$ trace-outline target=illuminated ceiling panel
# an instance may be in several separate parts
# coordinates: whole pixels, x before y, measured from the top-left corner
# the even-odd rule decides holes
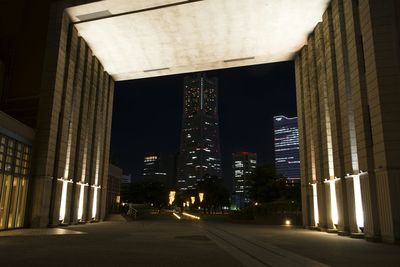
[[[291,60],[293,56],[306,42],[307,37],[321,19],[330,0],[204,0],[200,1],[154,0],[107,0],[68,9],[67,11],[79,32],[89,45],[106,70],[116,81],[190,72]]]

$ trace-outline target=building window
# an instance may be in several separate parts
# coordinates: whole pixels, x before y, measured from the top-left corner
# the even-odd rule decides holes
[[[31,151],[30,147],[4,135],[0,135],[0,230],[7,229],[18,228],[23,227],[24,222],[28,185],[29,164]]]

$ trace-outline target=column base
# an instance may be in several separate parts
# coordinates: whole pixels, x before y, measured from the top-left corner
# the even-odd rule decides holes
[[[350,236],[351,238],[358,239],[363,239],[365,238],[365,234],[363,233],[351,233]]]
[[[349,232],[345,231],[339,231],[337,232],[339,236],[348,236],[351,234]]]
[[[325,232],[330,233],[336,233],[337,235],[338,231],[338,230],[333,228],[331,229],[327,229],[327,231]]]

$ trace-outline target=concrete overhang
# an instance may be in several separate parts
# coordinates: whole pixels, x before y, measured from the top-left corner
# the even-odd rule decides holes
[[[168,0],[107,0],[70,8],[66,10],[79,33],[83,37],[106,70],[116,81],[208,70],[276,62],[291,60],[296,52],[307,43],[307,37],[321,20],[330,0],[194,0],[190,1]]]

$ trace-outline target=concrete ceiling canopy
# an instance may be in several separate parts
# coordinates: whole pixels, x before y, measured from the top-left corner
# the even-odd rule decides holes
[[[66,9],[79,33],[86,41],[106,70],[116,81],[190,72],[268,63],[291,60],[293,56],[306,42],[309,34],[319,22],[330,1],[326,0],[198,0],[191,1],[166,0],[106,0]]]

